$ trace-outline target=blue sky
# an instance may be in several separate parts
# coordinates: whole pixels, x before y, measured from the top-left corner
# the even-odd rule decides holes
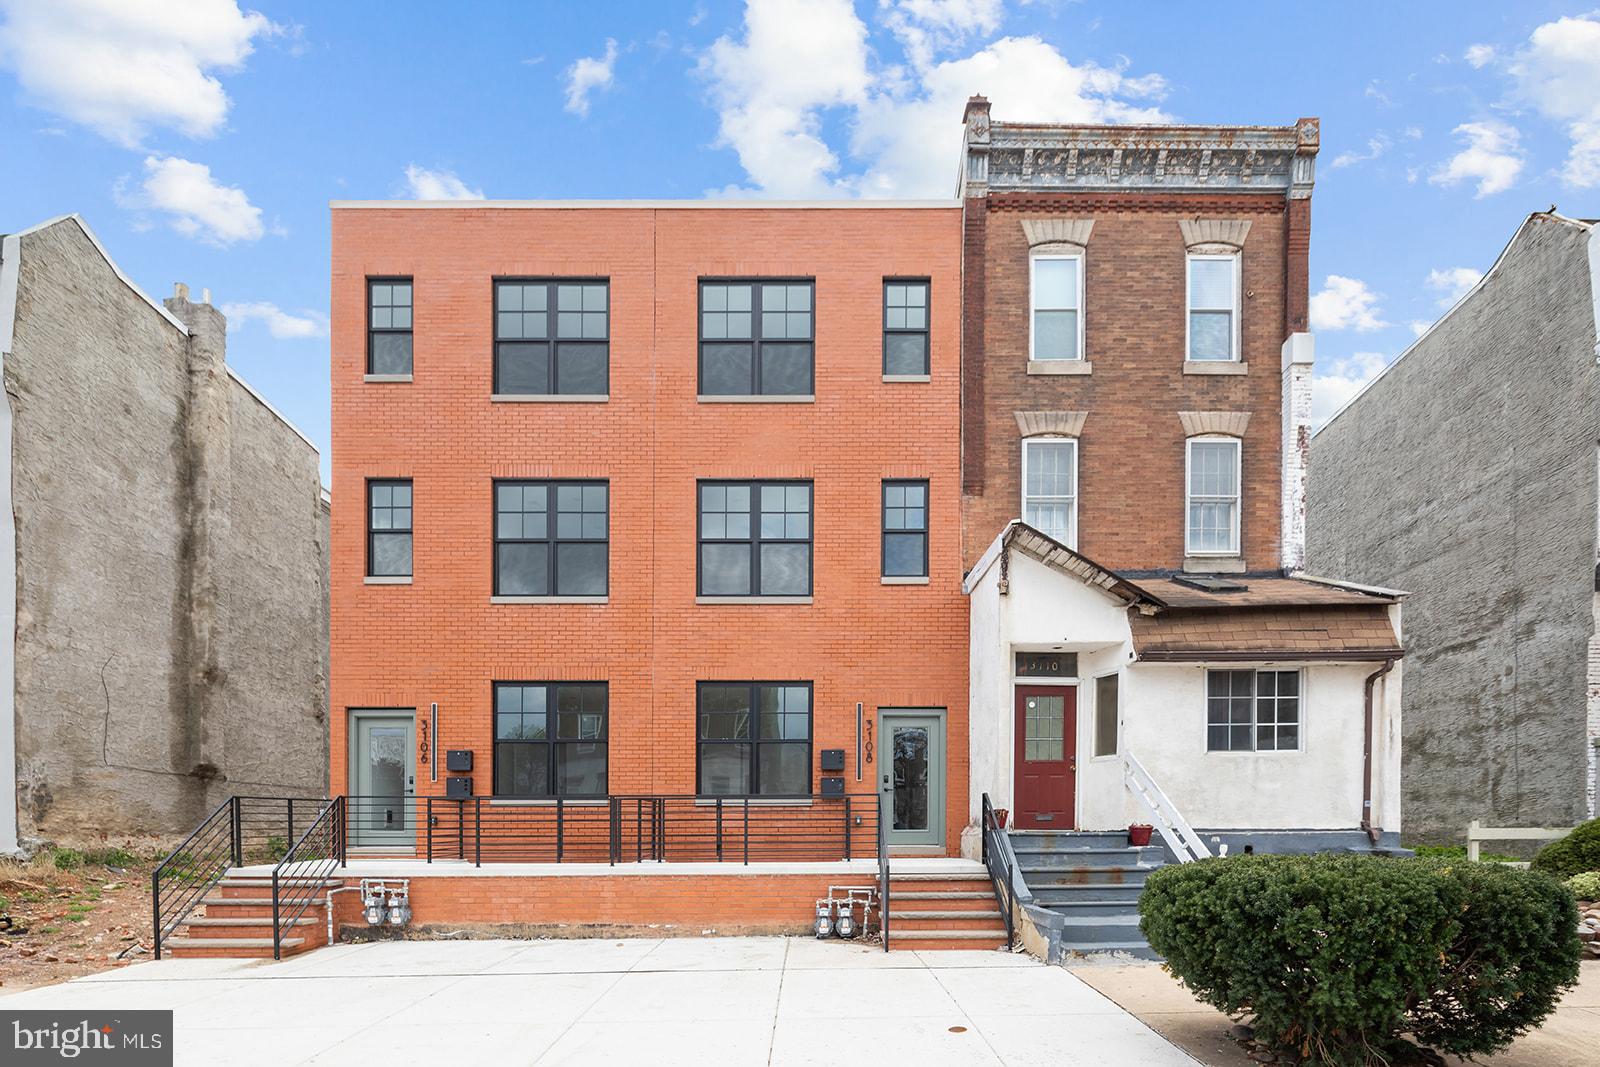
[[[1600,13],[1569,4],[1211,5],[978,0],[772,0],[739,2],[438,5],[264,2],[259,10],[222,0],[0,0],[0,233],[67,212],[82,213],[127,272],[156,297],[178,281],[209,289],[230,315],[230,362],[325,451],[328,439],[328,200],[422,195],[527,198],[757,196],[950,196],[964,98],[984,92],[997,119],[1287,124],[1309,114],[1324,120],[1311,249],[1319,417],[1324,417],[1403,348],[1491,263],[1524,214],[1556,204],[1569,216],[1600,216]]]

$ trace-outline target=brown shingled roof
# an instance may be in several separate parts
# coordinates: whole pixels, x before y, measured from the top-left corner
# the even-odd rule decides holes
[[[1172,608],[1221,608],[1361,605],[1369,606],[1393,603],[1397,598],[1305,579],[1273,576],[1223,576],[1246,587],[1242,590],[1230,592],[1212,592],[1197,588],[1176,578],[1131,578],[1131,582]]]
[[[1130,612],[1130,625],[1138,659],[1150,661],[1185,661],[1227,659],[1331,659],[1376,660],[1399,657],[1402,653],[1384,605],[1367,596],[1364,604],[1340,603],[1328,606],[1272,607],[1243,607],[1223,611],[1210,604],[1202,608],[1177,607],[1152,615]]]

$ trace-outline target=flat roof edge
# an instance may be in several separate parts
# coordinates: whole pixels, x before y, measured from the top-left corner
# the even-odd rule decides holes
[[[873,200],[869,199],[796,201],[751,199],[701,200],[644,199],[634,200],[541,200],[535,199],[477,200],[413,200],[409,199],[345,200],[329,200],[329,209],[392,209],[423,210],[444,209],[473,210],[478,209],[659,210],[898,210],[959,209],[963,204],[958,198],[942,199]]]

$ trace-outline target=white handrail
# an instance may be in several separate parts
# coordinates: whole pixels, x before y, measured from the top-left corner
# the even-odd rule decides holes
[[[1183,863],[1211,857],[1211,852],[1139,761],[1131,752],[1124,752],[1122,758],[1125,786],[1141,801],[1143,808],[1171,852]]]

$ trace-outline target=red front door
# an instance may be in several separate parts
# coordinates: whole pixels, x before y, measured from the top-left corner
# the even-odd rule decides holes
[[[1017,686],[1015,690],[1015,794],[1013,824],[1018,829],[1073,829],[1075,788],[1075,686],[1036,687]]]

